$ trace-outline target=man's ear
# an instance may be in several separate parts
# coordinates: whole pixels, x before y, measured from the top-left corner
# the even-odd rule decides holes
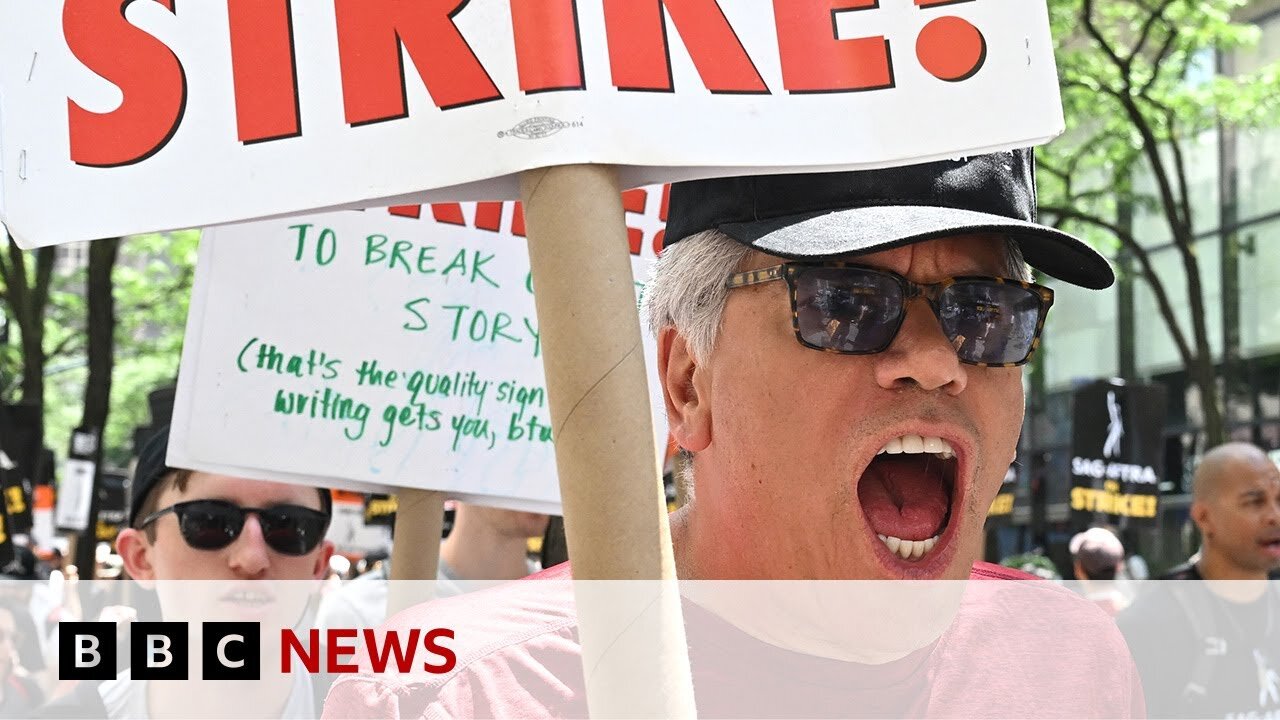
[[[151,557],[152,545],[143,531],[133,528],[126,528],[119,533],[116,542],[117,553],[121,556],[124,566],[130,577],[138,581],[145,587],[150,587],[150,581],[155,580],[155,572]]]
[[[706,371],[696,363],[685,339],[675,328],[668,326],[658,333],[658,369],[671,433],[681,447],[692,452],[698,452],[706,448],[711,442],[711,409],[708,400],[698,389],[701,384],[704,388]]]
[[[313,579],[322,580],[326,577],[329,568],[330,560],[334,553],[335,547],[331,541],[326,540],[322,542],[320,551],[317,555],[316,563],[313,569]]]
[[[1212,536],[1212,525],[1208,506],[1203,501],[1197,500],[1192,503],[1190,510],[1190,517],[1198,528],[1202,536],[1207,538]]]

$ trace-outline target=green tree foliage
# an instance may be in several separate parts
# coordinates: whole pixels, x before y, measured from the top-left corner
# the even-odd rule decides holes
[[[1050,0],[1051,19],[1059,47],[1057,58],[1068,132],[1039,153],[1042,214],[1059,226],[1083,234],[1105,250],[1129,260],[1148,286],[1191,380],[1200,391],[1207,442],[1212,446],[1225,440],[1222,406],[1207,327],[1201,264],[1195,252],[1195,234],[1216,223],[1194,215],[1200,200],[1193,194],[1188,156],[1194,144],[1223,129],[1275,126],[1280,120],[1280,72],[1274,64],[1248,75],[1218,74],[1217,61],[1222,54],[1257,43],[1258,28],[1232,19],[1249,0]],[[1149,253],[1153,238],[1136,236],[1128,217],[1143,212],[1158,219],[1164,239],[1175,247],[1186,277],[1186,296],[1180,303],[1169,295],[1169,279],[1156,274]],[[1188,318],[1180,319],[1174,307],[1180,304],[1189,309]]]
[[[115,302],[114,357],[110,403],[104,441],[105,464],[123,467],[131,455],[133,428],[150,423],[147,393],[176,381],[199,234],[197,230],[124,237],[112,275]],[[46,444],[60,454],[65,453],[71,429],[81,421],[85,396],[87,339],[86,271],[83,267],[67,273],[52,272],[49,300],[43,325],[46,362],[43,367]],[[0,349],[0,398],[10,402],[20,397],[21,373],[21,344],[13,340]]]

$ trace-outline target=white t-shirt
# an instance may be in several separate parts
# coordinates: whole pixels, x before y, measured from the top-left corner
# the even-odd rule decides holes
[[[98,688],[107,712],[107,718],[114,720],[128,718],[141,719],[150,717],[147,698],[148,680],[132,680],[130,671],[126,669],[120,673],[116,679],[103,682]],[[292,673],[293,684],[283,711],[279,717],[283,720],[299,720],[319,717],[319,710],[316,706],[312,677],[299,664]]]

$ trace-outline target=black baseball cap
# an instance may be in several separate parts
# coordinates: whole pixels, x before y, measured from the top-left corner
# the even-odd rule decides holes
[[[166,461],[169,431],[169,426],[164,426],[160,431],[147,440],[140,451],[132,480],[129,487],[129,511],[127,525],[133,528],[139,512],[149,492],[170,472],[175,469],[167,466]]]
[[[1114,283],[1114,274],[1106,259],[1078,238],[1036,222],[1037,207],[1033,152],[1028,148],[963,158],[874,170],[733,177],[680,182],[672,185],[664,245],[669,245],[704,230],[717,229],[736,240],[762,252],[789,259],[814,259],[878,251],[944,236],[973,233],[999,233],[1017,241],[1028,264],[1053,277],[1086,288],[1103,289]]]
[[[168,466],[166,460],[169,438],[169,425],[162,428],[144,444],[139,454],[133,478],[129,488],[129,512],[127,520],[128,527],[136,527],[139,513],[148,495],[168,473],[179,469]],[[327,489],[317,488],[321,495],[322,511],[328,515],[332,515],[332,497]]]

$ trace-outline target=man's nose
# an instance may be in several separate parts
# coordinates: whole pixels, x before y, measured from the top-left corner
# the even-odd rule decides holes
[[[229,566],[237,575],[247,578],[254,578],[264,574],[270,564],[270,550],[266,543],[260,522],[256,514],[250,513],[245,520],[245,524],[240,534],[230,547]]]
[[[927,391],[940,390],[957,396],[967,386],[967,370],[959,360],[955,350],[942,331],[939,321],[928,301],[922,298],[915,298],[909,302],[901,328],[889,348],[875,357],[875,372],[877,383],[887,389],[902,389],[915,386]]]

